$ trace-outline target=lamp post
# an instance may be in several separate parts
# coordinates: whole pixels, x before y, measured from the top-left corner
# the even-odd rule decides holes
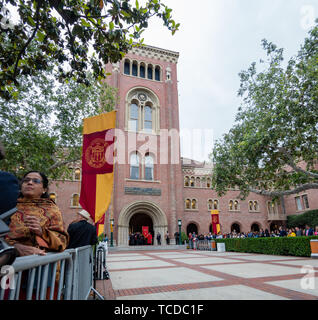
[[[179,233],[179,245],[181,245],[181,227],[182,223],[181,219],[178,219]]]
[[[110,224],[111,232],[110,247],[113,247],[113,233],[114,219],[112,219],[114,218],[110,219]]]

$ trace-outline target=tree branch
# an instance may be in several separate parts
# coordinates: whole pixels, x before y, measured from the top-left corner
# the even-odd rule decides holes
[[[303,191],[305,191],[311,189],[318,189],[318,183],[306,183],[291,190],[281,191],[274,191],[260,190],[252,188],[250,188],[250,191],[257,194],[272,197],[277,197],[286,196],[294,194],[297,194]]]
[[[73,159],[67,160],[66,160],[58,162],[57,162],[50,167],[49,166],[48,171],[54,170],[55,169],[61,166],[63,166],[69,163],[75,162],[80,160],[81,158],[80,156]]]

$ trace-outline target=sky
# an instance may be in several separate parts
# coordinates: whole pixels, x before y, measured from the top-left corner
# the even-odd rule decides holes
[[[266,39],[284,50],[284,56],[286,61],[297,53],[314,22],[318,17],[318,0],[200,0],[196,1],[186,0],[162,0],[166,5],[172,9],[172,18],[180,24],[180,30],[173,35],[167,30],[157,18],[150,22],[147,30],[143,34],[145,44],[178,52],[180,55],[178,63],[178,80],[180,127],[181,132],[192,132],[191,147],[181,139],[181,155],[198,161],[209,160],[208,155],[212,150],[214,141],[230,130],[234,123],[236,114],[241,101],[237,94],[240,85],[239,72],[248,69],[252,62],[258,63],[260,59],[265,57],[261,44],[262,39]]]

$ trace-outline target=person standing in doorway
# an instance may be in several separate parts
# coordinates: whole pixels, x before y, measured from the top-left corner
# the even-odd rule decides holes
[[[161,236],[160,232],[158,232],[156,237],[157,241],[157,244],[160,245],[161,245]]]

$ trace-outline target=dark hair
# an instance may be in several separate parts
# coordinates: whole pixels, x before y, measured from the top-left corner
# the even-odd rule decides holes
[[[49,182],[48,179],[44,173],[34,170],[28,171],[30,172],[25,173],[21,180],[21,184],[26,176],[30,173],[37,173],[41,176],[42,180],[43,188],[47,189],[46,192],[41,195],[41,198],[50,198],[48,192],[48,186]],[[21,191],[20,190],[19,197],[20,198],[24,197],[23,196]]]

